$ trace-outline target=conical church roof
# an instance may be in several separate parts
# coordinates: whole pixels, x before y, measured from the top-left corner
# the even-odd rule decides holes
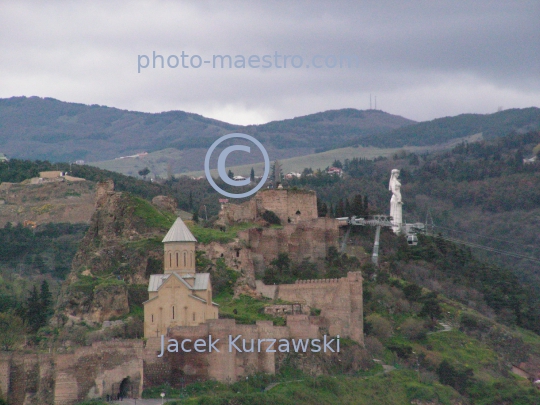
[[[169,242],[197,242],[196,238],[192,234],[180,217],[178,217],[166,235],[162,242],[164,243]]]

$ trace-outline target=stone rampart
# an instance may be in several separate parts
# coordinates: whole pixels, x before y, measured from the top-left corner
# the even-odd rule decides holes
[[[253,262],[256,262],[259,258],[266,266],[281,253],[287,253],[293,261],[299,262],[307,258],[312,261],[316,261],[325,258],[329,247],[336,247],[338,243],[339,231],[337,221],[331,218],[317,218],[294,224],[287,224],[280,228],[254,228],[239,232],[239,238],[245,241],[250,248]]]
[[[287,284],[267,286],[260,281],[256,282],[257,292],[266,297],[291,302],[298,302],[313,308],[320,309],[322,321],[330,335],[338,335],[352,339],[363,344],[363,300],[362,277],[360,272],[349,272],[347,276],[339,279],[303,280],[298,281],[294,284]]]
[[[112,342],[97,342],[91,346],[79,347],[71,353],[57,354],[18,353],[3,354],[0,358],[0,385],[3,397],[7,397],[9,404],[36,405],[70,405],[90,398],[106,398],[106,395],[117,395],[123,381],[129,381],[129,395],[135,395],[139,397],[142,392],[143,362],[143,342],[139,340],[124,340]]]
[[[251,200],[241,204],[225,204],[220,214],[220,219],[223,224],[230,224],[236,222],[252,222],[258,220],[265,211],[273,211],[280,219],[282,224],[293,223],[297,223],[314,219],[318,217],[316,197],[315,191],[286,189],[270,190],[259,191]]]

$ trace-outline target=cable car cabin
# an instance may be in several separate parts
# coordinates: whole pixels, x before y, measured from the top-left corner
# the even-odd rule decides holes
[[[407,236],[407,242],[409,246],[416,246],[418,243],[418,239],[416,235],[414,234]]]

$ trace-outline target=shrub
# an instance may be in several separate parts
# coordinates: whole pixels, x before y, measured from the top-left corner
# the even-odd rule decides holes
[[[364,341],[366,350],[368,350],[368,352],[374,356],[378,356],[382,355],[384,351],[384,347],[382,344],[376,337],[372,336],[367,336]]]
[[[395,353],[400,358],[406,359],[410,357],[412,354],[412,347],[408,345],[402,344],[394,344],[388,346],[388,349]]]
[[[388,320],[377,314],[371,314],[366,319],[369,323],[371,325],[371,329],[370,334],[383,341],[386,340],[392,336],[393,330],[391,323]]]
[[[465,368],[461,366],[452,366],[447,360],[443,360],[437,369],[437,373],[439,377],[440,383],[451,386],[459,392],[464,393],[468,385],[472,382],[473,372],[472,368]]]
[[[425,338],[427,333],[426,328],[425,322],[419,319],[412,318],[408,318],[402,323],[401,328],[401,333],[409,339],[412,340],[421,340]]]
[[[281,225],[281,220],[273,211],[267,210],[262,214],[262,218],[267,222],[270,224],[279,225]]]
[[[403,291],[407,300],[412,301],[410,302],[415,302],[419,301],[422,295],[422,288],[419,286],[415,284],[411,284],[404,287]]]

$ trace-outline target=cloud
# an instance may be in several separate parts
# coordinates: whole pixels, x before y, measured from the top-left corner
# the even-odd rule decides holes
[[[0,20],[0,97],[35,95],[63,100],[153,112],[176,109],[192,112],[234,123],[258,123],[342,107],[369,108],[369,94],[377,95],[378,108],[419,121],[466,112],[491,113],[499,108],[538,106],[540,98],[540,31],[537,26],[540,4],[536,1],[485,1],[470,2],[389,1],[285,2],[270,1],[128,2],[15,2],[4,4]],[[301,55],[305,61],[301,68],[243,69],[212,69],[209,64],[197,69],[167,68],[148,68],[137,74],[137,56],[143,54],[151,56],[153,51],[164,56],[186,54],[209,60],[216,54],[245,55]],[[357,55],[358,67],[338,69],[306,67],[315,55]]]

